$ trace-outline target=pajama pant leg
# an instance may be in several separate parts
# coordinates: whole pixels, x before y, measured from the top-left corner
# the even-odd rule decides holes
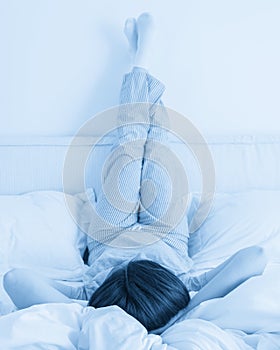
[[[151,124],[147,136],[142,172],[141,183],[140,208],[138,221],[144,231],[147,230],[155,232],[155,234],[185,259],[188,260],[188,240],[189,236],[186,215],[186,210],[189,196],[186,176],[184,168],[181,162],[171,148],[169,129],[169,115],[170,111],[165,109],[161,100],[159,104],[152,106],[150,113],[150,120]],[[148,76],[151,81],[155,78]]]
[[[132,72],[125,75],[121,89],[118,122],[119,127],[116,133],[116,138],[111,150],[111,158],[103,173],[103,190],[97,200],[96,207],[97,219],[92,221],[94,234],[88,240],[90,270],[86,279],[88,297],[104,279],[102,272],[124,261],[119,256],[125,257],[129,260],[141,252],[143,244],[122,255],[122,250],[113,258],[112,249],[106,249],[106,244],[120,248],[128,248],[114,243],[119,237],[127,233],[130,237],[135,235],[148,237],[148,243],[143,238],[143,243],[149,245],[151,235],[161,241],[161,245],[150,245],[153,259],[155,255],[153,249],[159,249],[167,253],[176,251],[181,265],[186,267],[186,272],[192,264],[187,255],[187,245],[188,235],[187,222],[184,217],[179,220],[177,214],[185,204],[184,199],[187,189],[187,184],[174,194],[172,181],[182,183],[176,176],[180,176],[173,158],[167,153],[170,146],[168,139],[168,134],[161,125],[168,126],[168,115],[161,101],[161,97],[164,91],[164,86],[156,79],[151,76],[144,69],[134,68]],[[175,175],[170,177],[161,165],[166,162],[166,167],[172,170]],[[157,143],[165,145],[166,149],[157,148]],[[171,246],[171,250],[165,249],[165,245]],[[118,191],[114,192],[117,187]]]
[[[124,76],[120,94],[120,104],[118,116],[118,126],[115,141],[112,148],[110,158],[103,169],[102,188],[101,192],[95,206],[96,214],[93,223],[95,229],[94,238],[97,242],[109,243],[118,236],[121,231],[132,229],[138,223],[139,215],[142,171],[145,153],[145,146],[150,126],[150,116],[153,112],[154,106],[161,103],[160,98],[164,90],[163,84],[156,79],[151,77],[145,69],[135,67],[132,71]]]

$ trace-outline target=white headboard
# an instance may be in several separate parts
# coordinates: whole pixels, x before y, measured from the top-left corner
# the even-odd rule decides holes
[[[230,192],[243,191],[249,189],[280,189],[280,135],[261,136],[239,135],[240,136],[206,137],[212,153],[216,172],[216,190],[220,192]],[[1,166],[0,177],[0,194],[16,194],[39,190],[63,190],[63,169],[65,156],[73,137],[2,137],[0,141],[0,162]],[[110,142],[105,142],[101,145],[96,147],[96,151],[90,158],[87,169],[86,182],[86,187],[98,186],[100,182],[99,176],[103,162],[110,149]],[[77,159],[81,158],[90,151],[94,138],[88,137],[81,137],[74,147],[77,153]],[[83,186],[78,176],[77,162],[71,173],[73,181],[67,191],[71,193],[83,192]],[[199,179],[191,179],[190,184],[191,190],[199,190]]]

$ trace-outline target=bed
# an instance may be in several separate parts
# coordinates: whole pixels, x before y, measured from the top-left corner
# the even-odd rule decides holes
[[[0,149],[1,172],[0,177],[0,274],[1,278],[0,299],[0,339],[1,349],[105,349],[170,350],[196,349],[227,350],[242,349],[275,350],[280,348],[280,221],[279,217],[280,199],[280,137],[276,135],[244,135],[208,136],[207,141],[213,157],[216,176],[216,186],[214,199],[206,196],[201,204],[201,179],[197,175],[199,170],[188,154],[181,149],[181,145],[175,142],[172,146],[182,158],[186,169],[190,169],[189,187],[191,196],[186,216],[190,228],[195,224],[197,208],[202,204],[211,208],[206,220],[190,234],[188,245],[189,256],[194,263],[190,275],[196,276],[213,268],[237,251],[250,245],[260,245],[265,249],[269,262],[263,275],[248,280],[226,296],[204,302],[160,335],[148,334],[142,325],[116,306],[94,309],[78,303],[68,304],[45,304],[18,311],[3,289],[2,280],[4,273],[15,267],[31,267],[51,278],[76,286],[83,284],[88,267],[84,260],[87,243],[86,236],[77,221],[86,211],[90,195],[95,196],[100,185],[99,174],[111,144],[110,138],[106,139],[90,153],[91,146],[96,141],[96,137],[80,137],[73,147],[78,161],[89,154],[85,182],[74,168],[70,182],[65,190],[62,176],[65,157],[72,137],[8,138],[1,140]]]

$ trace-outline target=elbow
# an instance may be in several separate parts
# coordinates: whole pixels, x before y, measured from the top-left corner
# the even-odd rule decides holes
[[[3,285],[6,292],[10,295],[10,291],[12,291],[13,287],[17,281],[17,269],[13,269],[4,274],[3,279]]]
[[[264,271],[268,261],[264,248],[260,246],[253,246],[246,248],[241,251],[242,258],[247,260],[253,268],[253,275],[261,275]]]
[[[256,258],[258,265],[260,274],[262,274],[264,271],[267,264],[268,260],[267,256],[263,247],[257,246],[255,246],[256,253]]]
[[[3,277],[3,286],[6,292],[17,307],[17,291],[20,290],[20,286],[21,282],[24,277],[24,269],[16,268],[14,268],[5,273]]]

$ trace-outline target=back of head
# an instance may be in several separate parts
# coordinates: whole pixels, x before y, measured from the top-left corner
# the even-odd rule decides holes
[[[98,289],[94,292],[89,301],[89,305],[96,308],[113,305],[117,305],[144,325],[148,331],[154,330],[163,326],[182,309],[188,305],[190,299],[188,291],[182,281],[166,268],[150,260],[140,260],[136,261],[131,261],[124,267],[113,272]]]

